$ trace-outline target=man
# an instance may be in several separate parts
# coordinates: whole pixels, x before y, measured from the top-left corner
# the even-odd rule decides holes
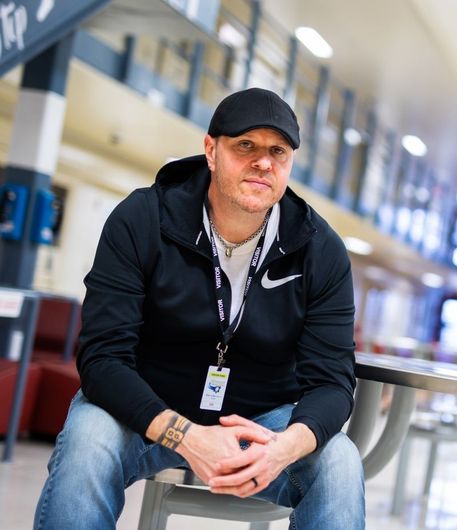
[[[34,529],[113,529],[123,507],[125,487],[166,467],[188,466],[216,493],[228,493],[243,497],[252,495],[294,508],[291,518],[292,529],[328,530],[364,528],[363,479],[358,451],[340,430],[350,413],[354,386],[353,325],[353,300],[350,265],[344,246],[331,227],[287,187],[294,151],[299,145],[299,129],[294,112],[280,97],[270,91],[254,88],[230,95],[217,107],[204,140],[205,154],[173,162],[161,169],[152,188],[135,191],[114,210],[104,228],[92,269],[87,276],[78,364],[83,390],[75,398],[50,463],[50,474],[38,505]]]

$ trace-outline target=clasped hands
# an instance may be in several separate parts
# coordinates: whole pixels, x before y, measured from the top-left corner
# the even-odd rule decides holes
[[[192,425],[180,446],[176,449],[187,461],[198,477],[209,486],[213,493],[228,494],[244,497],[254,495],[267,487],[286,466],[315,449],[315,439],[310,430],[303,424],[294,424],[281,433],[276,433],[238,415],[220,417],[220,425],[210,426]],[[243,441],[249,444],[248,449],[242,449],[239,444]],[[305,437],[311,432],[312,439]]]

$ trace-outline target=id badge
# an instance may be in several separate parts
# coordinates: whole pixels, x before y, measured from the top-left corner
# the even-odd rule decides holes
[[[223,401],[229,377],[230,369],[228,368],[223,368],[218,371],[217,366],[209,366],[200,404],[200,409],[207,410],[219,411],[222,409]]]

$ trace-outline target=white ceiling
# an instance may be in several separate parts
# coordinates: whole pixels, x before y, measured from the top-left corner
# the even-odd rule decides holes
[[[295,27],[302,25],[314,27],[334,48],[334,57],[324,62],[329,65],[333,76],[355,91],[362,103],[376,104],[382,124],[393,128],[400,134],[415,134],[421,137],[429,147],[428,162],[447,180],[456,181],[457,167],[457,150],[455,146],[457,135],[457,0],[263,0],[264,9],[274,15],[277,20],[292,33]]]

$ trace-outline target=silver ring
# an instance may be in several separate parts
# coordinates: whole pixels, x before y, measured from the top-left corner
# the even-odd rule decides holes
[[[258,486],[258,483],[255,477],[254,477],[251,479],[257,489]]]

